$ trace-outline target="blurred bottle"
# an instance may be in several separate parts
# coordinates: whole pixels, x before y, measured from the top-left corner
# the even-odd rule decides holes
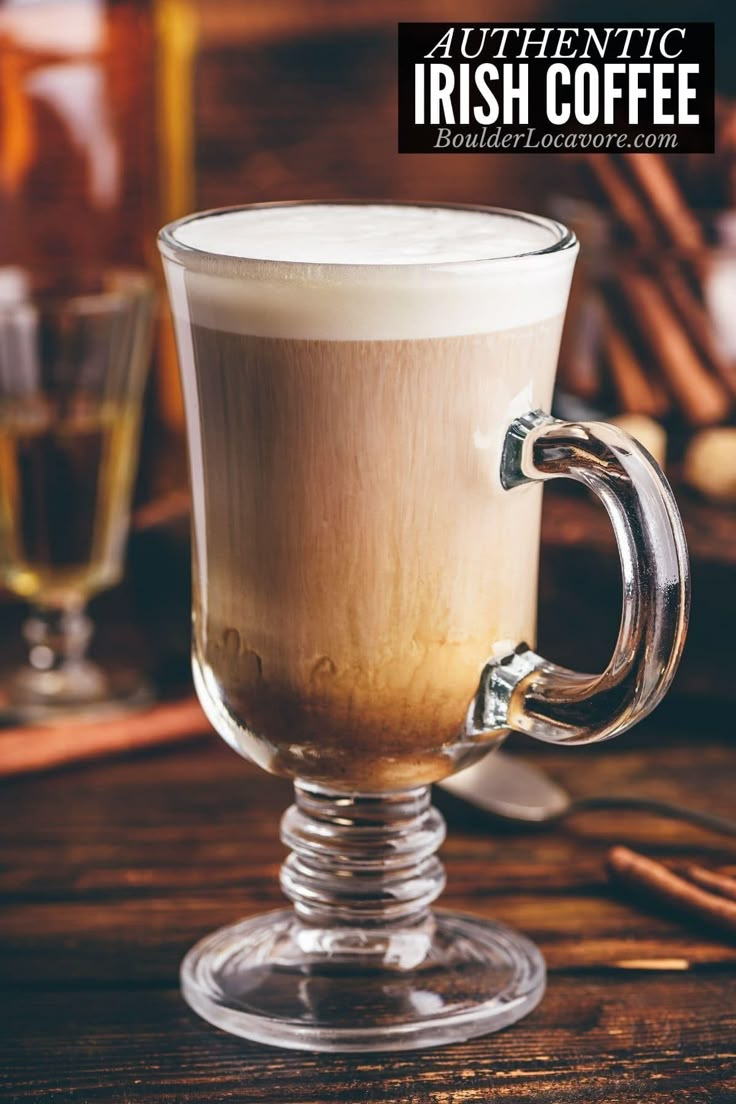
[[[193,208],[192,78],[196,41],[196,22],[193,0],[4,0],[0,4],[0,265],[43,266],[121,264],[148,266],[158,275],[154,236],[159,225]],[[178,430],[182,423],[181,402],[170,328],[162,318],[155,388],[157,414],[165,426]]]

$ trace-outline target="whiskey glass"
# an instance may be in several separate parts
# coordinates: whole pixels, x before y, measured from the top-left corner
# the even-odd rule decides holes
[[[151,697],[143,673],[120,666],[101,667],[86,654],[94,628],[85,608],[91,597],[117,584],[122,577],[132,489],[137,465],[142,398],[150,352],[153,297],[152,280],[145,273],[123,269],[40,272],[17,267],[0,267],[0,583],[15,595],[29,602],[31,609],[22,629],[29,653],[26,665],[6,676],[3,687],[10,711],[30,720],[51,721],[78,714],[137,707]]]
[[[292,907],[241,920],[204,937],[186,956],[180,973],[184,998],[203,1018],[231,1033],[276,1046],[323,1051],[398,1051],[449,1043],[503,1028],[533,1010],[545,991],[542,954],[526,937],[492,920],[431,908],[445,885],[439,849],[445,824],[431,802],[430,785],[494,750],[514,730],[554,743],[579,744],[615,737],[653,709],[671,683],[683,646],[689,605],[688,559],[681,521],[668,483],[652,458],[627,434],[611,425],[560,422],[549,415],[561,328],[578,242],[557,222],[515,212],[475,207],[518,233],[534,233],[536,243],[518,253],[455,263],[376,265],[266,261],[199,249],[188,234],[197,219],[235,220],[244,208],[198,214],[165,227],[159,238],[176,330],[186,410],[193,508],[193,673],[198,696],[215,729],[234,749],[268,771],[294,779],[295,801],[282,820],[281,837],[290,853],[281,869],[281,886]],[[564,669],[534,652],[540,514],[544,482],[560,476],[580,481],[602,500],[614,527],[621,559],[624,602],[618,639],[606,671],[591,675]],[[540,302],[548,305],[533,326],[523,322]],[[264,205],[284,215],[288,205]]]

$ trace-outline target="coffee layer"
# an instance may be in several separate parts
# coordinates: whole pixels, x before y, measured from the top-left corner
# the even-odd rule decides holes
[[[505,492],[498,477],[501,444],[511,418],[532,408],[549,408],[561,323],[560,315],[531,325],[484,335],[421,341],[302,341],[248,337],[194,325],[190,352],[184,349],[195,518],[195,650],[201,680],[234,720],[227,735],[247,754],[273,769],[344,788],[379,790],[423,783],[450,773],[470,703],[488,657],[534,639],[541,489],[536,484]]]

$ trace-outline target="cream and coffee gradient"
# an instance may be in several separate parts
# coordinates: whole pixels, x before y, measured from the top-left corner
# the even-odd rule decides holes
[[[460,737],[485,663],[523,641],[534,645],[541,490],[538,484],[504,492],[497,472],[508,422],[528,410],[549,408],[574,252],[541,253],[556,242],[551,225],[474,210],[380,205],[299,205],[254,208],[196,218],[175,230],[181,252],[165,261],[185,387],[194,511],[195,675],[213,715],[226,718],[227,736],[239,749],[272,770],[344,789],[379,791],[436,781],[482,749]]]

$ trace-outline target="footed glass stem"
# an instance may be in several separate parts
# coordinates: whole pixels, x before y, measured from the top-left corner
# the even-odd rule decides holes
[[[104,669],[87,658],[87,650],[94,631],[93,623],[82,608],[59,609],[35,607],[23,625],[23,633],[28,649],[28,663],[12,673],[8,681],[8,699],[15,712],[29,720],[62,720],[71,715],[96,714],[138,708],[152,699],[151,688],[138,672],[122,668]]]
[[[497,923],[429,908],[444,888],[444,871],[436,852],[445,837],[444,821],[431,802],[429,787],[379,795],[340,794],[297,781],[295,802],[282,820],[282,840],[292,850],[281,870],[281,886],[294,907],[247,919],[214,932],[191,949],[182,965],[182,989],[187,1002],[205,1019],[231,1033],[280,1047],[336,1052],[402,1050],[446,1044],[503,1028],[533,1009],[545,991],[545,967],[540,953],[526,938]]]

